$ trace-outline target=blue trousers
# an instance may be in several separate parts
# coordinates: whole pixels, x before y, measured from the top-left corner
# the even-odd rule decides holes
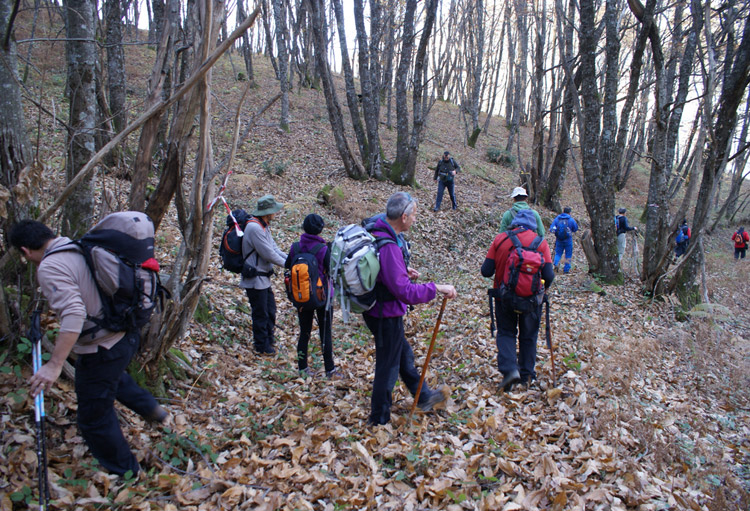
[[[441,204],[445,188],[447,188],[452,202],[452,208],[455,209],[457,208],[457,203],[455,198],[454,187],[454,179],[447,182],[443,182],[442,180],[438,179],[438,188],[435,209],[436,211],[440,209]]]
[[[570,271],[571,266],[570,261],[572,257],[573,243],[572,236],[569,239],[562,241],[558,239],[555,244],[555,252],[553,265],[557,267],[560,261],[563,254],[564,253],[566,260],[564,267],[564,272],[567,273]]]
[[[275,298],[271,287],[264,289],[246,289],[246,293],[251,307],[251,316],[253,324],[253,338],[254,348],[259,351],[272,347],[274,343],[274,334],[276,319],[276,309]]]
[[[325,371],[330,372],[335,368],[332,351],[332,339],[331,328],[333,309],[326,310],[325,306],[317,309],[308,311],[302,310],[298,312],[298,316],[300,328],[300,333],[297,346],[298,369],[302,370],[308,367],[308,347],[312,329],[313,316],[317,315],[319,331],[321,342]]]
[[[518,369],[522,382],[527,382],[536,378],[535,367],[537,350],[536,346],[542,311],[541,303],[536,311],[530,313],[518,314],[512,310],[503,308],[501,300],[496,299],[495,306],[498,329],[496,339],[496,343],[498,350],[497,362],[499,371],[504,375]],[[518,340],[518,353],[516,349],[516,336]]]
[[[77,420],[80,431],[90,451],[104,469],[116,474],[123,475],[129,470],[136,474],[139,470],[138,461],[131,451],[123,435],[114,407],[115,399],[142,416],[147,416],[153,412],[157,406],[155,399],[149,392],[139,387],[126,371],[128,365],[139,346],[139,333],[129,333],[108,350],[100,347],[97,353],[80,355],[76,362],[75,387],[78,403]]]
[[[375,371],[371,400],[371,413],[369,419],[370,424],[385,424],[389,422],[392,403],[392,392],[399,375],[411,394],[415,395],[419,382],[420,374],[415,366],[414,355],[411,347],[405,337],[402,317],[378,318],[366,314],[362,317],[375,338],[376,350],[376,358]],[[432,392],[425,381],[421,390],[419,402],[423,403],[428,399]]]

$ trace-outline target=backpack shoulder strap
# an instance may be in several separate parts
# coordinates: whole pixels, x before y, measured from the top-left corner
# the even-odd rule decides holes
[[[66,251],[77,251],[83,255],[83,249],[80,243],[81,242],[77,240],[73,240],[70,242],[65,244],[48,251],[43,255],[43,259],[50,255]]]
[[[528,249],[532,250],[537,251],[539,246],[544,239],[540,236],[536,236],[532,242],[529,246]]]
[[[516,249],[522,248],[522,244],[518,238],[516,231],[509,231],[508,234],[508,238]]]

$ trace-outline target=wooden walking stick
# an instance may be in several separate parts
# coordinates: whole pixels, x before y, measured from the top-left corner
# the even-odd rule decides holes
[[[438,317],[434,328],[432,337],[423,367],[418,387],[415,394],[414,399],[410,413],[410,418],[412,417],[417,405],[425,377],[428,365],[432,354],[439,328],[446,305],[447,301],[447,296],[444,296],[443,299]]]

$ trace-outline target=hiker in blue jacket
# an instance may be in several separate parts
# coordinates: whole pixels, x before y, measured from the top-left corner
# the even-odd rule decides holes
[[[570,272],[571,266],[570,262],[572,257],[573,243],[573,238],[572,234],[578,231],[578,226],[576,222],[570,215],[571,211],[571,207],[565,207],[562,213],[555,218],[550,227],[550,232],[554,233],[556,237],[554,261],[553,264],[556,272],[561,259],[564,252],[565,258],[565,262],[563,270],[566,274]]]

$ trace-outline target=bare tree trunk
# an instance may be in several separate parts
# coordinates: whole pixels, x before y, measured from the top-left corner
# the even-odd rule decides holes
[[[327,45],[327,27],[324,0],[310,0],[311,4],[312,26],[314,38],[316,63],[325,95],[328,114],[337,148],[348,176],[354,179],[364,179],[367,175],[366,170],[353,156],[347,141],[343,116],[335,92],[335,88],[327,59],[328,52]]]
[[[66,0],[64,4],[66,20],[68,67],[68,84],[70,103],[69,124],[71,130],[68,136],[67,146],[66,175],[68,181],[72,180],[95,152],[95,133],[97,117],[96,78],[97,51],[95,42],[96,22],[95,0]],[[62,227],[62,233],[72,238],[81,236],[92,224],[94,214],[93,177],[78,186],[71,196],[71,200],[64,207]]]
[[[406,95],[407,91],[407,81],[412,59],[414,35],[414,22],[417,0],[407,0],[403,26],[401,54],[396,76],[396,103],[397,121],[396,160],[392,166],[390,177],[392,181],[398,184],[413,184],[409,179],[407,165],[409,154],[409,115]]]
[[[737,120],[737,112],[750,80],[750,18],[745,18],[742,39],[732,59],[725,62],[725,75],[714,122],[708,124],[711,131],[708,137],[707,159],[703,169],[703,174],[694,215],[691,244],[702,241],[704,230],[708,225],[712,194],[717,176],[726,159],[729,142]],[[676,278],[678,282],[677,290],[683,307],[690,308],[701,299],[695,277],[703,261],[701,255],[694,251],[678,270]],[[710,82],[706,88],[709,93],[713,90]],[[707,21],[705,26],[711,26]]]
[[[560,211],[559,197],[565,178],[565,173],[568,156],[571,146],[570,132],[574,113],[575,98],[581,78],[580,72],[573,73],[572,63],[575,58],[573,51],[573,34],[575,19],[575,0],[569,0],[567,12],[563,9],[562,0],[556,0],[558,43],[561,48],[562,60],[564,75],[565,89],[562,106],[562,119],[560,125],[558,146],[550,170],[549,175],[541,192],[540,202],[550,209]],[[565,20],[564,29],[560,24]]]
[[[121,29],[122,23],[122,17],[120,7],[120,0],[106,0],[105,5],[107,56],[107,65],[109,108],[113,118],[114,132],[120,132],[127,124],[126,91],[126,79],[124,63],[124,54]]]
[[[544,136],[545,130],[543,104],[545,64],[544,60],[544,49],[546,42],[546,1],[542,0],[539,12],[535,11],[536,37],[536,46],[534,60],[534,78],[532,86],[532,90],[534,125],[532,145],[532,154],[529,179],[532,183],[528,190],[535,203],[539,201],[539,192],[542,186],[541,176],[544,166]]]
[[[603,174],[599,152],[601,108],[596,78],[596,51],[598,35],[594,22],[595,8],[593,0],[581,0],[580,5],[581,22],[580,26],[581,86],[581,96],[583,100],[582,115],[579,120],[582,127],[581,139],[581,154],[584,185],[582,189],[591,224],[595,252],[597,256],[596,262],[589,259],[590,272],[601,274],[607,282],[617,280],[619,273],[618,253],[612,218],[615,202],[611,175]]]
[[[413,184],[416,171],[416,160],[425,122],[429,109],[427,92],[425,88],[426,76],[426,68],[425,63],[427,50],[437,10],[438,0],[428,0],[426,7],[424,24],[415,60],[414,73],[414,84],[412,105],[413,115],[413,124],[405,163],[397,158],[394,169],[402,169],[401,174],[397,176],[392,171],[391,180],[398,184]]]
[[[469,60],[472,64],[471,75],[470,108],[472,127],[472,133],[469,138],[469,146],[473,147],[481,130],[479,126],[480,100],[484,54],[485,37],[484,22],[485,13],[483,0],[477,0],[472,17],[473,21],[472,26],[475,43],[476,51],[475,55],[469,56]]]
[[[361,120],[359,108],[359,97],[357,93],[352,68],[349,61],[345,27],[345,19],[341,3],[341,0],[332,0],[332,6],[335,12],[336,19],[342,58],[342,67],[346,90],[346,97],[353,129],[358,145],[360,155],[364,163],[369,162],[369,147],[364,127]]]
[[[152,320],[152,324],[160,325],[158,338],[150,335],[144,345],[148,373],[152,375],[159,375],[159,361],[163,359],[175,341],[181,338],[193,316],[201,294],[202,285],[206,280],[209,258],[212,253],[213,211],[206,208],[214,193],[215,185],[215,172],[211,139],[211,105],[210,101],[211,73],[210,69],[204,76],[197,89],[200,106],[200,137],[189,197],[185,200],[179,197],[185,205],[185,219],[181,225],[182,241],[166,287],[171,291],[173,299],[168,302],[157,321]],[[217,44],[217,35],[224,17],[224,4],[222,0],[209,0],[200,5],[200,12],[195,16],[203,33],[195,35],[201,38],[195,61],[200,64],[204,62]]]
[[[4,92],[0,97],[0,230],[4,235],[5,245],[2,251],[7,253],[8,231],[14,223],[28,216],[29,209],[36,201],[41,176],[39,167],[31,164],[30,149],[25,128],[25,123],[17,72],[17,51],[11,18],[11,2],[1,1],[0,6],[0,34],[9,36],[0,45],[0,89]],[[4,286],[0,286],[0,336],[7,339],[18,337],[20,329],[13,327],[8,297],[5,293]],[[20,314],[20,303],[13,308]],[[19,289],[19,294],[25,292]],[[4,272],[8,269],[0,268]]]
[[[247,79],[250,83],[254,83],[254,73],[252,57],[252,50],[250,42],[250,37],[246,30],[242,36],[242,54],[246,72]],[[246,15],[245,4],[246,0],[238,0],[237,5],[237,20],[238,24],[247,17],[247,13]]]
[[[264,32],[266,40],[266,52],[270,60],[276,76],[279,80],[279,69],[276,58],[273,51],[273,40],[270,28],[270,24],[269,20],[271,15],[268,10],[268,0],[260,0],[260,3],[263,15],[263,20]]]
[[[272,4],[274,16],[276,41],[278,56],[278,76],[280,83],[280,88],[282,95],[281,102],[280,125],[281,129],[285,131],[289,131],[289,82],[288,75],[289,59],[287,47],[288,33],[286,11],[286,6],[281,3],[285,0],[272,0]]]
[[[378,49],[370,49],[371,45],[376,43],[375,39],[368,42],[367,32],[365,28],[363,0],[354,0],[354,13],[359,49],[358,55],[362,102],[367,136],[369,161],[365,162],[368,173],[377,179],[381,179],[383,174],[379,133],[379,97],[377,83],[376,70],[371,59],[371,52],[376,53]]]

